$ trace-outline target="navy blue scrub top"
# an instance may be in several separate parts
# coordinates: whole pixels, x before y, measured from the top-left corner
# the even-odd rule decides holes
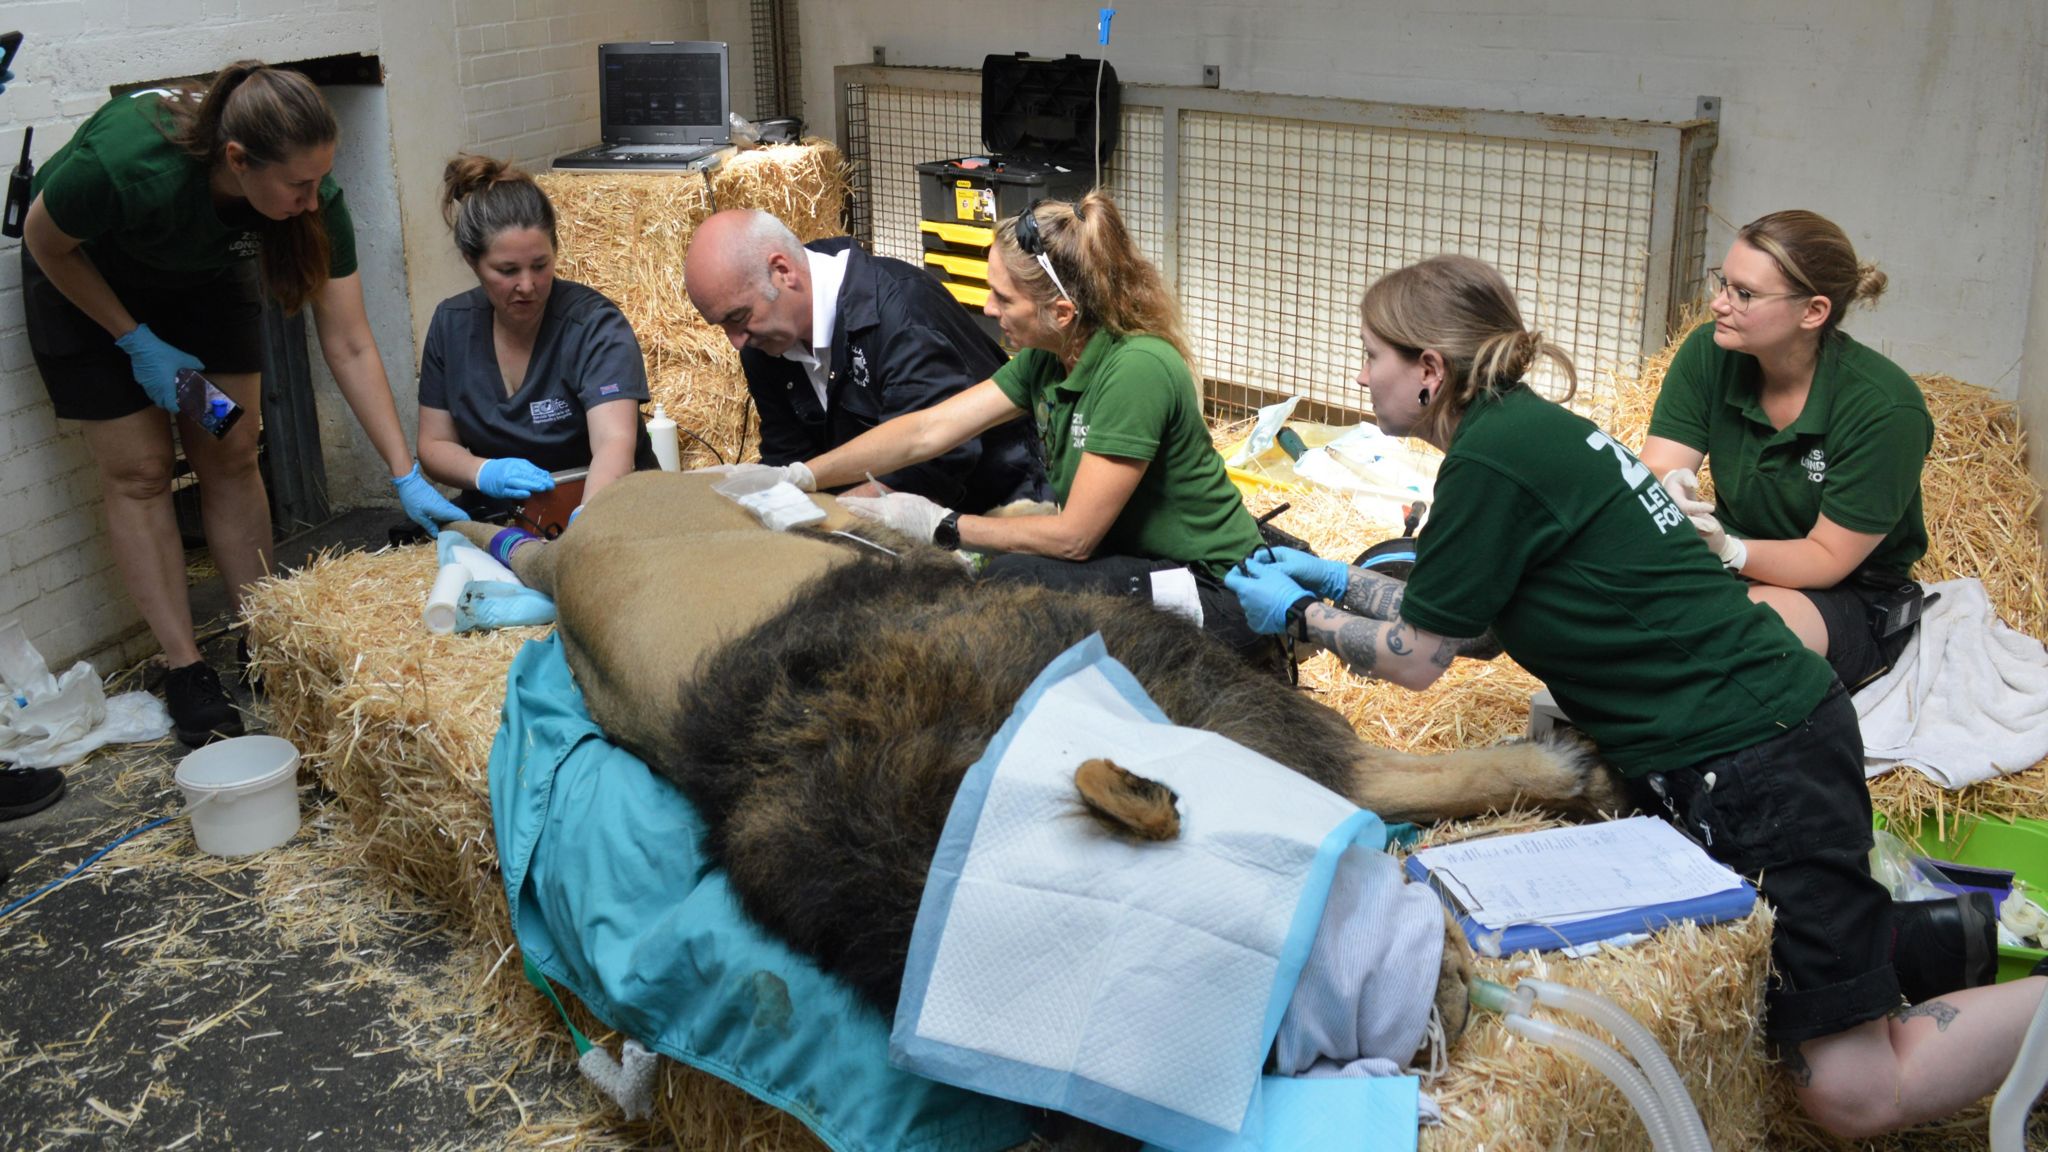
[[[482,286],[443,301],[432,316],[422,355],[418,391],[420,407],[448,410],[460,444],[479,457],[520,457],[550,472],[589,466],[592,456],[585,413],[597,405],[618,401],[645,402],[649,395],[642,352],[627,320],[612,301],[588,286],[557,278],[550,293],[521,387],[507,396],[493,344],[493,310]],[[643,422],[635,452],[635,468],[657,467]]]

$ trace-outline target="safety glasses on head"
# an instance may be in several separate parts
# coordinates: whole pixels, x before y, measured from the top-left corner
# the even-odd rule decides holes
[[[1033,208],[1028,208],[1018,216],[1014,232],[1019,249],[1025,254],[1033,257],[1054,284],[1061,297],[1072,303],[1072,299],[1057,274],[1047,254],[1045,240],[1041,232]]]

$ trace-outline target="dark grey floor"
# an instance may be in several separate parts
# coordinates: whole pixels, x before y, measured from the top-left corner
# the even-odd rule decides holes
[[[182,820],[139,834],[83,875],[0,920],[0,1148],[492,1148],[532,1141],[520,1109],[562,1117],[590,1100],[555,1051],[524,1057],[495,1055],[471,1041],[466,1023],[436,1009],[466,974],[429,913],[397,902],[349,858],[331,828],[342,819],[322,795],[302,788],[303,829],[288,846],[236,862],[199,855]],[[0,824],[0,863],[15,873],[0,891],[0,909],[57,879],[115,837],[182,806],[171,776],[185,749],[172,740],[102,752],[71,771],[67,795],[44,813]],[[279,545],[280,562],[293,567],[327,548],[382,547],[396,510],[353,512]],[[246,702],[218,578],[193,589],[208,658]],[[151,686],[151,669],[138,668],[113,687]],[[503,1079],[520,1101],[488,1085]],[[244,709],[258,731],[261,708]]]

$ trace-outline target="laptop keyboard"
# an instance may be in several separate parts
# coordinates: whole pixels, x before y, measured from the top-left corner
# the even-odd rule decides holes
[[[673,159],[680,160],[693,159],[707,153],[709,149],[701,147],[679,147],[671,145],[622,145],[609,149],[608,154],[615,157],[630,157],[654,159]]]

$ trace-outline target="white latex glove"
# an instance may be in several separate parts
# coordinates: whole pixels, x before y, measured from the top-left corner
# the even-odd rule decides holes
[[[1678,468],[1668,471],[1661,481],[1664,490],[1681,512],[1689,517],[1704,514],[1711,516],[1714,509],[1713,503],[1701,500],[1698,478],[1692,469]]]
[[[938,524],[951,511],[920,495],[906,492],[894,492],[874,497],[841,497],[838,503],[856,516],[879,521],[892,529],[918,540],[930,541]]]
[[[1739,572],[1747,562],[1747,550],[1745,542],[1739,538],[1729,534],[1710,511],[1689,516],[1690,521],[1702,539],[1727,568]]]
[[[757,463],[724,464],[688,469],[685,474],[706,474],[730,477],[758,473],[773,474],[777,480],[788,481],[804,492],[816,492],[815,476],[805,463],[798,461],[786,466],[773,466]]]

